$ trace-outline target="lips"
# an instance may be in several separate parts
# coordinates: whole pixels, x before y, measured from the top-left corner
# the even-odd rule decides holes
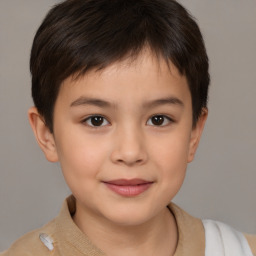
[[[152,186],[153,182],[140,179],[133,179],[129,180],[123,179],[119,179],[117,180],[113,180],[105,182],[104,183],[108,188],[119,195],[127,197],[132,197],[137,196],[141,194],[147,190]]]

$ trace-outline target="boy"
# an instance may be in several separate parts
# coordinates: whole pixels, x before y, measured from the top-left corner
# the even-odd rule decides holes
[[[169,203],[181,187],[185,175],[187,163],[193,160],[207,116],[207,94],[209,82],[208,60],[201,34],[197,25],[182,6],[172,0],[68,0],[58,5],[50,11],[36,34],[31,53],[32,93],[36,108],[29,109],[29,119],[37,140],[47,159],[52,162],[59,161],[66,181],[73,194],[66,200],[59,216],[44,227],[25,236],[16,242],[4,255],[168,255],[252,255],[256,253],[255,236],[245,236],[220,223],[195,219],[174,205]]]

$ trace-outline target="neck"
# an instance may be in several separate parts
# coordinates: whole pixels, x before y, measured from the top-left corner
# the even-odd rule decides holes
[[[152,219],[142,224],[138,225],[130,226],[116,225],[111,222],[99,217],[97,218],[90,216],[90,214],[82,214],[82,212],[77,211],[74,216],[74,220],[78,227],[89,237],[91,241],[107,255],[116,256],[133,256],[142,255],[149,256],[147,255],[169,256],[174,255],[175,250],[177,245],[178,235],[176,222],[174,217],[168,208],[166,208]]]

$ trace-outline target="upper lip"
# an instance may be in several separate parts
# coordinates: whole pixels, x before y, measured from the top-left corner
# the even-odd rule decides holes
[[[153,183],[152,181],[142,180],[144,179],[139,179],[135,178],[137,179],[119,179],[107,181],[104,181],[104,183],[120,186],[131,186],[140,185],[144,184]]]

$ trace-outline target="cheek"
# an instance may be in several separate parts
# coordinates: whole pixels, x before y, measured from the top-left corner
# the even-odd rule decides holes
[[[172,188],[175,190],[176,186],[178,189],[182,184],[184,179],[187,166],[187,162],[189,149],[189,137],[184,134],[175,134],[175,136],[166,136],[163,140],[158,142],[155,147],[152,147],[151,153],[154,163],[159,171],[159,178],[162,183],[164,188],[167,190]]]
[[[181,164],[182,165],[187,163],[187,159],[189,151],[189,140],[190,142],[189,135],[186,133],[175,133],[177,134],[172,134],[156,138],[152,142],[153,146],[149,147],[151,148],[151,153],[154,158],[159,159],[156,161],[160,164],[172,166],[177,164],[177,165]]]
[[[58,153],[61,166],[64,176],[68,184],[71,183],[82,182],[89,182],[91,178],[97,178],[97,175],[101,168],[104,162],[106,157],[106,153],[104,145],[97,143],[93,139],[86,136],[82,136],[77,133],[75,134],[69,134],[69,137],[64,137],[71,139],[66,139],[58,144]]]

